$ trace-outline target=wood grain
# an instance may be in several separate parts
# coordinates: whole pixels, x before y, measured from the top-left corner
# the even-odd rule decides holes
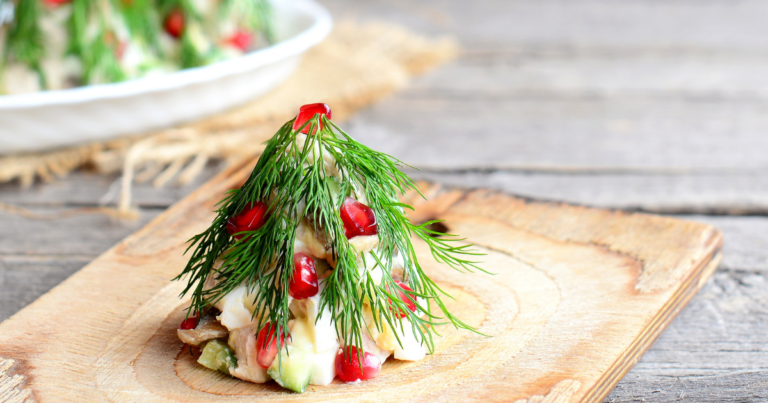
[[[661,2],[641,2],[630,0],[554,0],[542,1],[520,0],[499,1],[493,0],[475,0],[470,8],[462,0],[426,0],[416,3],[405,0],[320,0],[337,16],[353,15],[361,19],[381,19],[397,21],[411,28],[435,34],[448,33],[458,36],[466,47],[511,48],[524,43],[540,50],[558,46],[563,48],[608,47],[629,50],[641,48],[728,49],[762,50],[768,47],[768,39],[764,35],[766,28],[762,16],[766,9],[765,3],[759,0],[747,0],[736,3],[726,0],[711,0],[704,3],[687,0],[673,0]]]
[[[467,275],[448,270],[432,262],[424,245],[416,243],[417,252],[433,279],[455,291],[457,312],[477,325],[487,337],[444,329],[445,341],[436,354],[420,362],[389,364],[380,379],[353,386],[338,383],[298,396],[275,390],[274,386],[254,386],[227,379],[189,365],[171,331],[181,315],[180,284],[168,282],[186,262],[181,255],[186,238],[208,226],[213,206],[225,191],[239,184],[251,170],[250,166],[228,170],[155,219],[152,223],[113,248],[34,303],[0,325],[0,357],[16,362],[15,372],[4,375],[26,377],[13,390],[31,391],[37,401],[141,400],[146,401],[211,401],[226,393],[226,401],[260,399],[343,400],[401,400],[424,401],[464,399],[502,401],[600,401],[710,276],[719,260],[721,234],[712,227],[678,219],[525,200],[486,190],[469,191],[422,184],[429,201],[419,202],[412,219],[444,218],[451,231],[461,233],[485,252],[484,265],[496,275]]]
[[[546,97],[523,94],[492,96],[471,91],[458,91],[453,94],[432,93],[419,97],[406,92],[395,102],[389,99],[356,116],[348,124],[352,133],[362,132],[360,139],[374,148],[413,161],[419,161],[419,166],[434,168],[456,168],[475,167],[504,168],[508,166],[581,167],[609,171],[619,169],[658,172],[666,169],[681,171],[699,168],[724,171],[729,169],[766,170],[765,156],[759,151],[768,148],[768,119],[763,113],[766,102],[722,102],[716,99],[691,102],[684,98],[646,99],[642,97],[561,96]],[[455,76],[445,76],[444,81],[462,80]],[[441,141],[435,141],[434,135],[439,134]]]
[[[765,27],[751,13],[763,13],[765,5],[759,1],[654,2],[581,0],[575,1],[477,1],[469,8],[464,1],[426,1],[413,6],[405,2],[326,0],[334,12],[364,18],[386,18],[425,32],[455,34],[466,50],[456,63],[415,81],[411,89],[355,117],[349,124],[367,144],[424,167],[450,169],[462,167],[505,168],[516,167],[561,169],[585,168],[599,171],[634,170],[638,173],[756,170],[765,178],[767,160],[759,150],[765,150],[768,126],[764,113],[768,83],[762,73],[768,65]],[[754,198],[746,189],[740,195],[743,202]],[[727,179],[715,178],[707,183],[728,184]]]

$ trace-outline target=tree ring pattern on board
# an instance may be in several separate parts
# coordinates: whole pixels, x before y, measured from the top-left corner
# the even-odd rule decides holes
[[[495,276],[472,275],[472,282],[467,281],[469,275],[448,270],[433,262],[425,245],[418,243],[417,250],[431,276],[456,298],[456,314],[490,337],[455,331],[445,326],[436,354],[418,363],[391,363],[376,381],[354,386],[361,394],[368,388],[374,390],[394,388],[399,395],[426,396],[448,387],[455,387],[468,380],[466,375],[504,364],[494,357],[511,357],[536,335],[556,309],[560,300],[558,287],[541,271],[503,253],[488,251],[487,260],[503,274]],[[173,330],[183,315],[184,301],[178,301],[179,284],[173,283],[164,288],[137,310],[110,341],[99,359],[99,387],[127,398],[148,392],[159,401],[182,399],[186,401],[203,401],[217,395],[227,395],[229,399],[252,399],[254,393],[265,399],[278,399],[286,397],[272,385],[258,385],[231,379],[189,364],[189,356],[179,353],[181,346]],[[330,396],[347,389],[347,384],[326,388],[313,388],[313,394]],[[534,290],[522,285],[531,283],[540,284]],[[515,283],[514,278],[524,281]],[[481,383],[483,379],[472,379]]]

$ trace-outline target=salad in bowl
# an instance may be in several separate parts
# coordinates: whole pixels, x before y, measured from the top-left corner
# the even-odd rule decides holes
[[[223,60],[239,57],[248,52],[267,46],[273,41],[271,8],[268,0],[0,0],[0,19],[3,23],[0,32],[0,47],[2,58],[0,65],[0,94],[15,94],[116,82],[206,65]]]

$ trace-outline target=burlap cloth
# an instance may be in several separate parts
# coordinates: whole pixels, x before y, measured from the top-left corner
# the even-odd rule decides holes
[[[343,121],[355,111],[403,87],[412,75],[422,72],[454,57],[457,51],[457,45],[449,39],[429,40],[394,25],[339,23],[327,39],[307,53],[296,73],[270,93],[248,104],[227,112],[192,123],[166,130],[104,142],[94,143],[49,151],[0,157],[0,183],[18,180],[22,186],[30,186],[36,179],[51,181],[81,167],[86,167],[107,175],[123,170],[122,192],[117,211],[131,215],[131,183],[152,181],[156,187],[172,181],[182,184],[192,181],[211,159],[223,159],[232,162],[257,155],[262,151],[264,142],[286,121],[294,117],[300,105],[322,101],[332,106],[334,121]]]

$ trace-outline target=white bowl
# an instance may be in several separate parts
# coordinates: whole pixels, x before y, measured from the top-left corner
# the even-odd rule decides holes
[[[304,52],[324,39],[332,29],[332,20],[327,10],[311,0],[273,1],[275,35],[278,41],[275,45],[252,52],[239,58],[227,60],[207,66],[113,84],[95,85],[65,90],[0,96],[0,154],[48,149],[62,146],[108,139],[122,135],[139,133],[201,118],[236,106],[263,94],[286,79],[297,67]]]

